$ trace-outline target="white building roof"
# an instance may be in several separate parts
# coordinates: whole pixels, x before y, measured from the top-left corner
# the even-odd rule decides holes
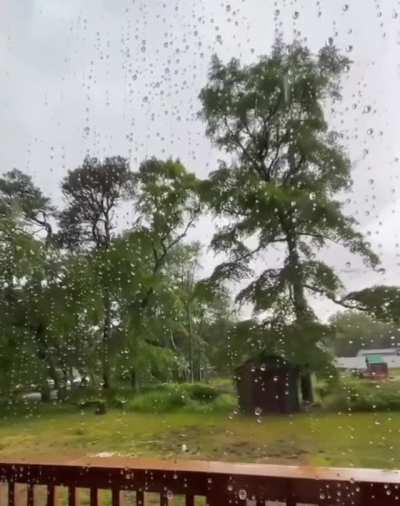
[[[358,351],[357,356],[378,355],[385,355],[383,356],[390,355],[396,355],[397,353],[397,348],[392,347],[394,348],[373,349],[363,349]]]
[[[355,357],[337,357],[335,363],[336,361],[336,367],[340,369],[346,369],[350,370],[355,369],[357,370],[366,368],[365,358],[363,357],[357,356]]]
[[[337,357],[335,363],[336,361],[336,367],[339,369],[355,370],[366,369],[365,356],[357,356],[355,357]],[[384,360],[387,364],[389,369],[394,368],[400,368],[400,356],[396,354],[390,355],[384,355]]]

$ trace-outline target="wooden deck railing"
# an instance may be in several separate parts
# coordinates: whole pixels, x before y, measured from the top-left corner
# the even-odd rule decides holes
[[[0,461],[0,480],[3,491],[0,495],[2,506],[35,506],[39,503],[48,506],[61,505],[78,506],[80,500],[92,506],[99,506],[102,502],[102,495],[98,493],[104,489],[110,490],[108,503],[117,506],[130,504],[140,506],[158,504],[163,506],[172,505],[193,506],[199,504],[212,506],[245,505],[264,506],[273,501],[285,505],[330,505],[379,506],[400,505],[400,472],[362,469],[317,468],[305,467],[207,462],[139,460],[110,458],[106,459],[82,459],[65,462]],[[87,489],[87,501],[83,500],[82,489]],[[156,502],[150,498],[149,494],[156,494]],[[35,492],[40,489],[47,492],[41,495]],[[127,499],[125,491],[134,491]],[[63,494],[64,500],[59,499]]]

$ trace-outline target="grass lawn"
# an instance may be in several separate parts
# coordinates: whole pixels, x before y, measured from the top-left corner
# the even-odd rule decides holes
[[[72,457],[113,453],[134,457],[186,458],[250,462],[391,468],[400,468],[400,413],[366,413],[350,414],[314,413],[286,416],[264,417],[258,421],[255,416],[246,418],[238,415],[210,414],[198,414],[182,412],[155,414],[143,414],[111,410],[105,415],[54,410],[48,413],[0,420],[0,457]]]

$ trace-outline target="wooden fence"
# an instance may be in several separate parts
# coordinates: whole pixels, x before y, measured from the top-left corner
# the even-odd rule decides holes
[[[330,505],[379,506],[400,505],[400,472],[362,469],[316,468],[306,467],[208,462],[142,460],[120,458],[82,459],[67,462],[23,461],[0,461],[0,479],[3,492],[0,496],[0,506],[36,506],[40,504],[51,506],[62,503],[69,506],[87,505],[94,506],[107,503],[113,506],[122,506],[123,502],[139,506],[158,504],[164,506],[170,505],[249,506],[265,506],[271,504],[292,506],[297,505]]]

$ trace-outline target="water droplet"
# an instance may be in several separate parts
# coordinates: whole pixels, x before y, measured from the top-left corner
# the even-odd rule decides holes
[[[238,493],[239,499],[241,500],[245,500],[247,497],[247,491],[244,489],[240,489]]]

